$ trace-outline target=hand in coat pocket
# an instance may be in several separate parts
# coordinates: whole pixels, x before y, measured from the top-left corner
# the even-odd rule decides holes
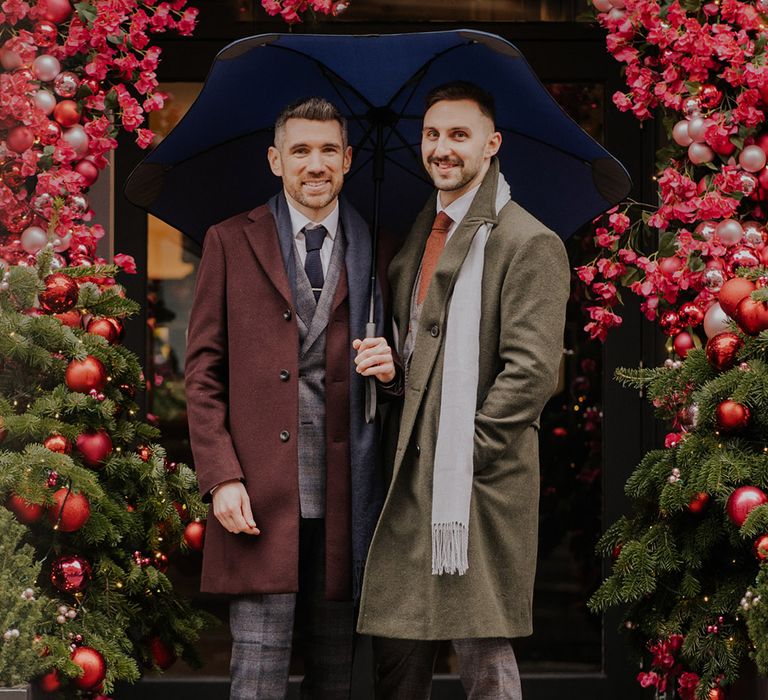
[[[253,517],[249,498],[245,487],[241,481],[237,480],[223,483],[218,486],[213,494],[213,513],[226,530],[232,533],[243,533],[253,535],[259,535],[260,531],[256,525]]]

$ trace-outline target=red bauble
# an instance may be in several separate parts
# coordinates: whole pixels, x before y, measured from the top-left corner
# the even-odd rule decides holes
[[[77,302],[78,298],[79,288],[75,280],[65,273],[54,273],[44,278],[45,289],[39,296],[41,306],[47,311],[53,313],[63,313],[73,308]]]
[[[665,334],[670,336],[675,335],[680,332],[680,320],[678,314],[673,311],[667,311],[662,313],[659,319],[659,326]]]
[[[83,558],[77,555],[66,555],[58,558],[52,564],[50,577],[52,585],[61,592],[74,593],[84,590],[90,582],[92,575],[91,568],[89,562]]]
[[[18,126],[11,129],[8,133],[6,139],[6,144],[9,149],[18,153],[22,153],[28,149],[33,145],[35,138],[34,132],[28,126]]]
[[[718,334],[709,339],[706,345],[706,355],[709,362],[713,367],[719,371],[725,371],[731,368],[735,364],[738,353],[743,345],[742,341],[736,333],[727,331]]]
[[[712,84],[705,84],[701,86],[698,95],[701,105],[707,109],[713,109],[719,105],[723,97],[722,91]]]
[[[117,342],[119,337],[118,331],[112,319],[104,318],[95,318],[88,323],[87,332],[93,334],[98,335],[106,339],[108,343],[113,344]]]
[[[687,302],[681,306],[678,313],[681,324],[694,327],[702,323],[704,316],[704,311],[696,304],[692,302]]]
[[[33,34],[34,40],[37,46],[46,48],[56,44],[58,36],[58,29],[55,23],[46,19],[44,19],[37,22],[33,28]]]
[[[57,670],[54,669],[40,678],[39,681],[39,686],[42,691],[46,693],[53,693],[58,691],[61,687],[61,682]]]
[[[41,11],[41,16],[50,21],[59,24],[68,18],[73,13],[73,7],[68,0],[39,0],[37,7]]]
[[[112,441],[108,433],[102,429],[95,432],[86,432],[79,435],[76,441],[76,446],[81,455],[83,462],[88,466],[95,469],[100,468],[107,457],[111,454],[113,447]]]
[[[682,260],[674,255],[663,258],[659,261],[659,271],[668,279],[672,279],[675,273],[682,269],[684,265]]]
[[[754,283],[744,278],[739,277],[735,277],[726,281],[721,288],[718,296],[718,300],[726,315],[733,317],[737,306],[744,298],[749,296],[755,289]]]
[[[725,692],[721,687],[717,687],[712,689],[711,689],[707,700],[726,700]]]
[[[50,435],[43,443],[44,446],[51,451],[63,454],[70,454],[72,446],[70,441],[65,437],[61,435]]]
[[[733,432],[742,430],[746,428],[749,422],[750,414],[748,407],[740,403],[730,400],[726,400],[717,405],[716,412],[716,422],[719,430],[726,432]]]
[[[86,187],[93,185],[98,178],[99,174],[99,169],[90,161],[86,159],[80,161],[75,165],[74,169],[83,179]]]
[[[22,174],[22,165],[20,161],[16,160],[8,160],[0,168],[0,177],[5,185],[14,190],[18,189],[26,180],[26,176]]]
[[[205,529],[205,522],[196,520],[189,523],[185,528],[183,535],[183,539],[189,548],[200,552],[203,548]]]
[[[741,330],[750,335],[756,335],[763,330],[768,329],[768,306],[763,302],[756,301],[747,296],[739,302],[733,315],[733,318]]]
[[[705,508],[709,501],[709,495],[705,492],[700,492],[694,496],[694,497],[689,503],[688,507],[691,513],[699,513]]]
[[[735,489],[730,496],[727,502],[727,510],[728,516],[733,523],[738,527],[742,526],[753,509],[768,502],[768,496],[759,488],[752,486],[743,486]]]
[[[40,140],[43,145],[53,145],[58,141],[62,134],[62,130],[60,126],[57,122],[48,119],[40,129]]]
[[[681,332],[676,335],[673,342],[673,346],[675,353],[684,359],[687,355],[689,350],[693,349],[695,345],[693,337],[689,332]]]
[[[90,503],[84,494],[69,492],[67,488],[61,488],[53,494],[54,503],[48,508],[48,517],[52,525],[58,524],[58,530],[62,532],[74,532],[84,525],[90,517]]]
[[[18,521],[23,524],[30,524],[39,520],[44,512],[43,505],[30,503],[19,496],[11,493],[8,498],[5,505],[15,516]]]
[[[72,651],[70,659],[83,670],[83,674],[77,678],[71,679],[72,685],[81,690],[93,690],[102,683],[106,675],[106,663],[101,653],[90,647],[86,646],[81,646]]]
[[[759,560],[764,561],[768,558],[768,534],[763,534],[757,538],[754,544],[755,555]]]
[[[68,388],[72,391],[84,393],[88,393],[92,390],[100,392],[104,389],[107,379],[107,373],[103,364],[98,358],[89,355],[83,360],[72,360],[68,366],[65,377]]]
[[[54,109],[53,114],[54,119],[63,127],[67,128],[79,123],[82,113],[78,103],[72,100],[66,99],[57,103]]]
[[[159,637],[155,636],[149,640],[149,645],[153,663],[162,670],[166,670],[175,663],[177,657],[173,648],[169,645],[162,641]]]
[[[72,328],[81,328],[82,316],[80,312],[76,310],[71,310],[63,313],[54,315],[62,324]]]

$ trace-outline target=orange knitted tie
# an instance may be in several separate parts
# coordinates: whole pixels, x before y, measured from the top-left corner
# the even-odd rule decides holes
[[[421,274],[417,296],[417,302],[420,306],[425,298],[433,275],[446,242],[448,230],[454,221],[444,211],[440,211],[436,217],[426,244],[422,260]]]

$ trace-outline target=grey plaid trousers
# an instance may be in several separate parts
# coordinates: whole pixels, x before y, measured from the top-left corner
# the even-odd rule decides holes
[[[294,640],[303,653],[305,674],[301,687],[301,700],[348,700],[350,696],[352,657],[354,637],[353,603],[328,601],[324,597],[324,521],[320,519],[302,519],[300,531],[300,580],[299,593],[267,594],[234,598],[230,604],[230,627],[233,639],[230,669],[231,679],[230,700],[284,700],[287,691],[292,645]]]

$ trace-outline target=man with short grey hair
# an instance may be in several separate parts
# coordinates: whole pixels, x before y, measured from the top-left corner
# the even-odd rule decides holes
[[[289,106],[276,120],[274,143],[267,155],[271,171],[282,180],[282,191],[266,204],[213,226],[206,235],[189,328],[186,381],[191,440],[201,492],[214,503],[204,546],[202,591],[232,595],[230,614],[232,637],[231,698],[238,700],[280,700],[286,695],[295,617],[304,663],[303,699],[341,700],[349,698],[354,627],[353,604],[383,491],[376,477],[375,426],[364,421],[364,378],[353,365],[352,341],[364,336],[370,296],[371,239],[365,222],[339,195],[352,155],[347,142],[345,121],[334,105],[317,97]],[[391,355],[379,354],[377,372],[390,375]]]

